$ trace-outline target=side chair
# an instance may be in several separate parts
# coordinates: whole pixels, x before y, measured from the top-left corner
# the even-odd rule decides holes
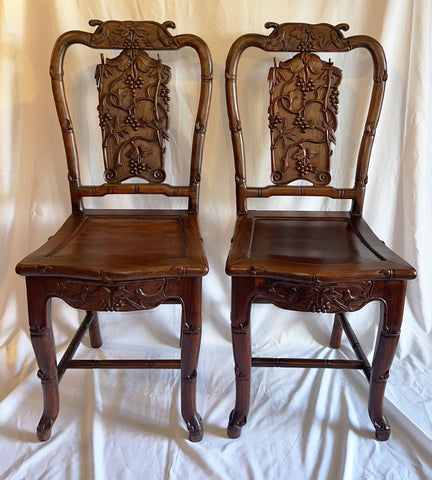
[[[16,267],[17,273],[26,277],[30,334],[39,369],[38,373],[43,389],[43,413],[37,428],[37,436],[40,441],[48,440],[59,410],[59,382],[68,368],[148,368],[181,370],[181,412],[188,429],[190,441],[200,441],[203,435],[202,422],[196,408],[196,383],[201,334],[201,300],[202,278],[209,271],[198,224],[198,207],[201,165],[211,93],[212,71],[211,57],[206,43],[199,37],[189,34],[172,36],[170,29],[176,28],[173,22],[90,20],[90,26],[97,28],[92,32],[69,31],[59,37],[53,49],[50,68],[54,99],[65,147],[72,212],[63,225],[44,245],[23,259]],[[181,304],[181,359],[115,360],[74,360],[73,356],[84,334],[88,329],[92,347],[99,348],[102,344],[97,312],[121,312],[151,309],[163,303]],[[94,72],[96,81],[94,92],[98,100],[97,113],[100,126],[104,172],[99,184],[82,184],[75,134],[65,94],[63,67],[66,50],[75,43],[99,50],[109,50],[110,59],[102,56]],[[188,185],[182,185],[165,170],[166,149],[169,138],[169,120],[171,68],[163,63],[159,56],[150,55],[147,51],[177,51],[190,46],[198,55],[200,74],[199,98],[194,126],[190,161],[183,159],[179,162],[189,178]],[[141,196],[150,194],[186,198],[188,205],[183,209],[91,209],[85,207],[85,198],[126,194]],[[72,307],[88,312],[58,365],[50,312],[52,297],[58,297]],[[97,64],[100,52],[95,52]]]
[[[226,264],[226,273],[231,276],[232,288],[231,322],[236,384],[235,406],[229,418],[228,435],[232,438],[239,437],[249,412],[251,367],[345,368],[362,370],[369,382],[369,414],[378,440],[388,440],[391,429],[383,413],[383,396],[399,337],[403,313],[407,281],[416,277],[414,268],[384,245],[371,230],[362,215],[370,155],[382,105],[387,72],[384,51],[375,39],[363,35],[347,37],[343,33],[350,27],[344,24],[266,23],[270,35],[247,34],[240,37],[233,43],[226,61],[226,99],[234,155],[237,216],[231,247]],[[354,350],[355,360],[337,359],[261,358],[252,356],[250,332],[251,305],[255,302],[272,304],[283,309],[303,312],[335,314],[330,346],[339,349],[343,330]],[[339,90],[343,72],[330,61],[323,61],[317,53],[350,52],[360,48],[368,50],[373,64],[373,82],[370,101],[358,152],[353,184],[348,189],[330,186],[332,178],[331,159],[338,124]],[[269,169],[271,183],[264,186],[251,186],[247,183],[245,149],[238,99],[238,67],[241,56],[250,46],[266,52],[292,52],[296,54],[279,63],[271,57],[267,72],[271,165]],[[266,199],[273,196],[322,197],[351,201],[351,211],[302,211],[248,210],[247,201],[252,198]],[[380,301],[381,308],[375,352],[370,364],[347,319],[347,313],[359,310],[371,301]],[[354,162],[353,158],[343,158],[344,162]]]

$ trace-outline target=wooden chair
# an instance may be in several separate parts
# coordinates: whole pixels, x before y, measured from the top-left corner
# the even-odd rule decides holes
[[[53,92],[66,152],[72,212],[60,230],[40,248],[22,260],[15,270],[26,278],[31,340],[39,367],[38,375],[42,383],[44,410],[37,429],[38,440],[48,440],[59,409],[58,383],[67,368],[181,368],[181,410],[192,442],[202,439],[202,422],[195,405],[195,390],[201,333],[201,282],[208,269],[198,225],[198,207],[201,161],[211,93],[212,63],[206,43],[198,37],[190,34],[172,36],[168,29],[176,27],[173,22],[158,23],[149,21],[92,21],[90,25],[97,28],[94,32],[70,31],[59,37],[53,49],[50,68]],[[102,344],[96,311],[131,311],[151,309],[164,302],[181,304],[182,310],[181,335],[181,360],[72,360],[84,332],[89,329],[91,345],[97,348]],[[120,55],[102,60],[96,68],[96,79],[104,165],[104,183],[100,185],[85,185],[81,183],[75,137],[66,100],[63,78],[63,62],[66,51],[72,44],[81,44],[96,49],[121,49]],[[175,186],[165,183],[164,159],[168,134],[168,124],[170,68],[148,54],[146,50],[176,50],[191,46],[198,54],[201,72],[201,87],[192,144],[191,162],[186,165],[191,178],[187,186]],[[107,194],[160,194],[188,199],[188,210],[120,210],[83,208],[84,197],[100,197]],[[88,312],[58,366],[50,314],[51,297],[59,297],[72,307]],[[121,183],[132,177],[139,178],[133,183]]]
[[[237,39],[230,49],[226,64],[226,85],[227,105],[234,152],[237,212],[237,220],[225,271],[232,277],[232,302],[231,319],[236,381],[236,403],[229,420],[228,435],[232,438],[239,437],[249,412],[251,367],[305,367],[362,369],[370,383],[369,412],[378,441],[389,439],[390,428],[382,410],[384,390],[398,341],[403,312],[407,280],[415,278],[415,270],[383,244],[374,234],[362,217],[362,213],[370,153],[381,108],[387,74],[384,51],[378,41],[366,36],[344,37],[345,25],[287,23],[281,24],[267,23],[265,27],[273,29],[269,35],[247,34]],[[250,326],[250,311],[252,302],[271,303],[283,309],[307,312],[335,313],[330,347],[339,348],[343,329],[356,354],[357,360],[335,360],[251,357]],[[374,72],[371,98],[357,160],[354,185],[343,189],[330,186],[330,162],[337,124],[338,89],[342,76],[342,71],[330,62],[323,61],[314,52],[347,52],[361,47],[367,49],[372,57]],[[238,63],[243,52],[251,46],[269,52],[298,52],[293,58],[272,66],[269,72],[269,123],[271,143],[271,185],[260,188],[247,185],[246,178],[244,144],[238,106],[236,81]],[[319,196],[353,201],[351,211],[325,212],[247,211],[247,198],[267,198],[272,196]],[[381,302],[381,316],[375,352],[371,367],[346,317],[346,312],[353,312],[375,299]],[[296,185],[287,185],[295,180],[304,180]]]

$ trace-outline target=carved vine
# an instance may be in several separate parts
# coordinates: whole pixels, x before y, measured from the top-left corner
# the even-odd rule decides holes
[[[102,132],[102,143],[105,168],[104,177],[107,182],[114,183],[133,177],[141,177],[153,183],[162,182],[165,178],[164,164],[165,142],[168,138],[169,90],[167,86],[170,78],[170,68],[157,59],[152,58],[145,52],[134,48],[125,49],[115,58],[105,60],[102,55],[102,63],[97,66],[95,74],[99,96],[99,121]]]
[[[318,24],[314,25],[298,23],[286,23],[282,24],[272,23],[267,23],[265,28],[274,28],[274,31],[270,34],[266,45],[266,49],[272,51],[278,50],[307,52],[316,51],[345,51],[350,49],[349,40],[345,38],[342,32],[349,29],[348,24],[341,24],[334,26],[327,24]]]
[[[298,179],[303,179],[319,185],[327,185],[331,179],[330,172],[331,143],[335,143],[335,131],[337,127],[338,98],[339,94],[338,87],[342,78],[342,72],[330,62],[324,62],[317,55],[306,52],[301,52],[288,61],[276,64],[269,70],[269,89],[270,93],[269,118],[269,126],[271,134],[272,181],[277,184],[285,184]]]
[[[295,285],[277,281],[267,283],[267,295],[275,304],[285,308],[293,309],[303,311],[326,313],[351,312],[359,309],[369,302],[373,300],[372,290],[374,285],[372,281],[365,281],[354,284],[350,283],[333,286],[323,286]]]
[[[125,311],[142,310],[152,308],[158,305],[167,297],[166,290],[166,279],[151,279],[142,281],[138,284],[126,285],[115,285],[85,282],[73,280],[58,280],[59,296],[61,298],[73,307],[85,310],[106,311]]]
[[[179,48],[176,39],[169,33],[168,28],[175,28],[174,22],[165,22],[162,24],[150,21],[119,21],[113,20],[105,22],[98,20],[90,20],[89,25],[98,27],[91,36],[90,45],[94,47],[104,48],[137,49],[156,49]]]

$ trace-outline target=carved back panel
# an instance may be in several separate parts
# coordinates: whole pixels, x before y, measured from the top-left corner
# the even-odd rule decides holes
[[[352,212],[358,214],[362,212],[371,149],[382,105],[385,83],[387,77],[385,56],[381,45],[373,38],[361,35],[345,38],[344,33],[349,27],[345,24],[336,25],[322,24],[287,23],[281,24],[267,23],[265,27],[273,29],[269,35],[247,34],[240,37],[233,43],[228,55],[226,65],[226,84],[227,106],[233,145],[236,176],[236,190],[237,212],[242,214],[247,212],[247,198],[253,197],[290,196],[325,196],[336,199],[352,199]],[[325,62],[316,54],[320,52],[348,52],[357,48],[366,48],[371,55],[373,63],[373,86],[364,131],[359,148],[353,188],[335,188],[330,185],[330,161],[336,137],[339,89],[343,74],[331,61]],[[293,52],[294,56],[271,67],[268,74],[269,96],[268,116],[271,141],[271,184],[263,187],[248,186],[246,179],[246,163],[241,121],[238,107],[237,88],[237,75],[240,58],[246,49],[253,47],[269,52]],[[308,181],[309,185],[288,185],[298,179]]]
[[[90,25],[97,28],[94,32],[70,31],[60,36],[55,45],[51,57],[50,72],[54,97],[58,116],[62,131],[68,166],[68,175],[73,211],[83,210],[82,198],[88,196],[101,196],[109,194],[160,194],[171,196],[189,197],[188,210],[194,212],[198,210],[199,189],[202,154],[211,94],[212,68],[211,57],[206,43],[195,35],[186,34],[174,36],[168,30],[176,27],[173,22],[160,23],[149,21],[108,21],[90,20]],[[63,75],[64,55],[72,44],[82,44],[91,48],[121,50],[118,55],[106,59],[101,54],[101,62],[96,68],[95,75],[98,93],[98,105],[99,123],[101,128],[105,183],[101,185],[82,185],[79,172],[79,162],[72,122],[66,99]],[[190,164],[183,165],[190,174],[188,185],[171,185],[163,182],[166,178],[164,166],[169,124],[169,83],[171,75],[170,68],[162,62],[158,54],[150,56],[148,50],[176,50],[187,46],[194,49],[198,56],[201,72],[201,85],[196,87],[200,91],[192,142]],[[135,177],[146,180],[138,183],[121,183]]]
[[[331,143],[335,143],[335,131],[337,127],[338,89],[342,76],[341,70],[330,63],[322,61],[319,56],[308,52],[302,52],[285,62],[281,62],[270,69],[269,76],[270,103],[269,110],[269,125],[271,136],[272,181],[276,184],[286,184],[298,179],[307,180],[317,185],[324,185],[330,183],[330,158],[332,154]]]
[[[96,67],[95,77],[99,94],[99,103],[98,108],[100,125],[102,132],[102,144],[105,170],[104,177],[107,182],[116,183],[131,177],[140,177],[152,182],[159,183],[165,179],[164,163],[165,143],[168,138],[169,89],[167,85],[170,79],[170,68],[157,59],[152,58],[144,51],[132,49],[125,49],[115,58],[105,60],[102,55],[102,63]]]

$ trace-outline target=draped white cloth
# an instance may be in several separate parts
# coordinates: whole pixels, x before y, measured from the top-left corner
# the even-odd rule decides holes
[[[432,177],[432,103],[431,1],[427,0],[267,0],[155,1],[1,0],[0,5],[0,243],[0,479],[185,479],[366,479],[432,479],[432,365],[431,190],[427,180]],[[131,370],[67,371],[61,385],[60,412],[49,443],[37,443],[35,429],[43,406],[35,359],[29,339],[24,279],[14,273],[14,265],[26,254],[42,244],[61,224],[70,210],[63,145],[50,90],[48,67],[52,45],[59,34],[72,29],[92,31],[87,22],[91,19],[176,21],[176,33],[195,33],[207,41],[214,61],[214,89],[204,152],[199,222],[211,270],[203,284],[203,333],[197,385],[197,404],[204,421],[204,441],[190,444],[180,413],[180,372]],[[224,95],[224,63],[230,44],[245,32],[266,33],[264,22],[350,23],[348,35],[365,34],[378,38],[386,51],[389,75],[384,105],[373,149],[364,215],[374,230],[387,244],[417,268],[418,278],[409,284],[402,332],[386,391],[385,409],[393,431],[388,443],[376,443],[367,413],[367,382],[361,373],[353,371],[253,369],[251,412],[240,439],[228,439],[224,430],[234,402],[234,379],[229,320],[230,308],[230,282],[223,270],[235,219],[234,170]],[[346,337],[339,352],[328,349],[332,316],[295,314],[260,304],[252,311],[252,341],[255,355],[302,357],[353,358]],[[91,351],[87,340],[78,355],[99,358],[178,356],[179,308],[173,305],[142,313],[100,315],[104,345],[100,351]],[[252,87],[252,94],[240,96],[251,184],[269,179],[269,135],[266,126],[267,83],[257,84],[256,67],[270,68],[273,58],[253,50],[245,54],[240,85]],[[82,161],[101,159],[92,64],[99,62],[98,53],[78,48],[69,54],[67,66],[80,69],[78,75],[71,76],[68,90]],[[334,160],[342,165],[341,181],[353,175],[346,163],[355,156],[358,140],[352,140],[362,129],[363,117],[357,102],[368,98],[370,63],[360,52],[358,69],[337,54],[331,59],[345,70]],[[190,152],[189,140],[194,120],[193,108],[196,97],[185,73],[198,78],[197,67],[183,72],[181,64],[173,69],[170,153],[173,174]],[[53,319],[58,355],[62,354],[80,318],[76,312],[59,301],[53,301]],[[371,304],[349,317],[369,357],[373,354],[378,306]],[[288,201],[289,207],[336,209],[336,200]],[[96,179],[101,167],[83,167],[84,177]],[[123,205],[140,206],[144,200],[127,198]],[[270,199],[272,209],[285,205],[281,200]],[[194,54],[185,52],[180,60],[194,60]],[[168,64],[174,55],[161,52],[161,56]],[[162,198],[163,207],[172,203]]]

